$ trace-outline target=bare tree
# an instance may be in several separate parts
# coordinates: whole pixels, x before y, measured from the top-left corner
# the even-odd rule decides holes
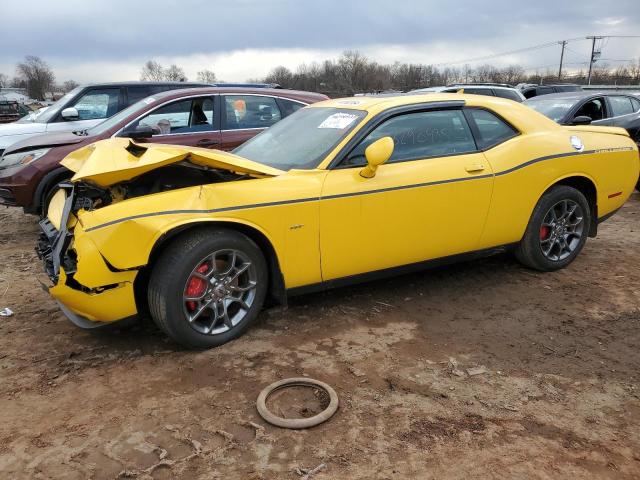
[[[79,83],[73,80],[68,80],[64,82],[63,81],[62,90],[64,93],[68,92],[79,86]]]
[[[0,73],[0,87],[4,87],[8,85],[8,83],[9,79],[7,75]]]
[[[286,88],[292,88],[294,80],[294,76],[290,70],[283,66],[278,66],[273,69],[264,79],[265,83],[274,83]]]
[[[148,60],[144,65],[142,69],[140,79],[144,81],[161,81],[165,79],[165,75],[164,68],[159,63],[152,60]]]
[[[205,70],[198,71],[197,74],[197,81],[205,83],[215,83],[216,81],[216,76],[214,72],[212,70],[204,69]]]
[[[188,80],[185,74],[183,69],[174,64],[173,63],[170,67],[164,70],[164,79],[167,81],[173,81],[184,82]]]
[[[28,95],[32,98],[44,101],[46,93],[51,92],[54,83],[55,77],[49,65],[39,57],[28,55],[23,62],[17,64],[16,69],[18,78],[23,81],[26,87]]]

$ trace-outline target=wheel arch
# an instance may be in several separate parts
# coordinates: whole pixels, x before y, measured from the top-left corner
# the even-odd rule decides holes
[[[217,228],[235,231],[243,234],[255,242],[262,252],[267,263],[269,280],[267,295],[268,303],[279,305],[286,305],[286,293],[285,284],[278,257],[272,242],[264,232],[260,230],[257,226],[237,221],[213,219],[209,220],[197,220],[173,226],[158,237],[150,252],[148,262],[139,272],[134,282],[134,292],[138,311],[148,311],[146,290],[151,272],[160,255],[174,239],[181,235],[198,229]]]
[[[68,179],[72,177],[74,173],[65,167],[59,166],[45,174],[38,184],[33,195],[32,204],[28,209],[33,211],[34,213],[39,214],[41,205],[45,194],[51,187],[59,183],[65,179]]]
[[[562,185],[569,186],[581,192],[586,198],[590,208],[591,218],[592,219],[589,230],[589,237],[595,237],[597,233],[598,219],[597,187],[593,179],[583,174],[577,174],[573,175],[569,175],[557,180],[546,188],[542,195],[543,195],[555,186]]]

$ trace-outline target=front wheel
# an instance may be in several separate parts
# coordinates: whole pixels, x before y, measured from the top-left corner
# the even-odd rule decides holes
[[[241,335],[256,319],[262,307],[267,289],[268,276],[266,262],[259,248],[246,236],[234,231],[203,228],[180,236],[169,245],[153,268],[148,287],[148,298],[151,315],[157,325],[175,341],[189,348],[208,348],[221,345]]]
[[[581,251],[586,241],[592,220],[589,205],[584,195],[579,191],[569,186],[559,185],[552,188],[541,197],[533,212],[525,233],[515,252],[519,261],[528,267],[543,271],[551,271],[563,268],[573,261]]]

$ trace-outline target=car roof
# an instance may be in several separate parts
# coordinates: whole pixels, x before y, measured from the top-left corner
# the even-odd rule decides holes
[[[316,103],[310,106],[314,108],[320,107],[341,108],[369,111],[375,113],[389,108],[405,106],[405,105],[449,102],[456,102],[462,105],[466,103],[478,104],[480,103],[489,105],[494,103],[504,105],[504,102],[515,103],[499,97],[480,95],[453,93],[436,93],[408,92],[410,93],[369,96],[349,97],[327,100],[323,102]]]
[[[279,97],[289,97],[302,100],[312,100],[319,101],[326,100],[326,95],[313,92],[292,90],[277,88],[247,87],[212,87],[209,86],[205,87],[187,88],[176,90],[169,90],[150,95],[156,99],[177,98],[186,96],[206,94],[220,94],[224,93],[264,95]]]
[[[559,100],[580,100],[595,97],[617,95],[629,95],[628,93],[601,91],[577,91],[575,92],[563,92],[541,95],[533,97],[526,100],[529,101]]]
[[[168,81],[126,81],[122,82],[109,82],[91,83],[80,85],[84,88],[89,87],[105,87],[124,86],[122,87],[131,86],[162,86],[171,85],[182,86],[186,85],[205,86],[210,86],[211,84],[200,82],[190,82]]]
[[[493,89],[499,89],[516,90],[516,88],[508,85],[488,84],[452,84],[443,88],[466,88]]]

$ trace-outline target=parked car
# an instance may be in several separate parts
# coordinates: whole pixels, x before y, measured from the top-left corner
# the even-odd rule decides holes
[[[576,92],[580,92],[584,89],[579,85],[569,84],[545,85],[525,84],[519,85],[521,93],[523,94],[526,99],[532,98],[536,96],[558,93]]]
[[[121,321],[147,311],[162,330],[186,347],[203,348],[220,345],[242,334],[256,318],[266,300],[284,302],[287,296],[511,249],[525,266],[549,272],[569,265],[581,251],[588,236],[595,236],[600,223],[615,213],[629,197],[640,170],[638,148],[623,128],[582,126],[564,127],[520,104],[486,96],[451,94],[336,99],[309,105],[263,132],[230,153],[191,147],[137,143],[121,138],[100,141],[75,151],[62,162],[76,173],[72,182],[63,184],[50,205],[37,250],[53,283],[50,292],[73,323],[89,328]]]
[[[112,136],[121,137],[147,138],[149,142],[174,144],[231,150],[269,126],[308,104],[327,99],[325,95],[313,93],[280,89],[216,88],[204,88],[175,90],[156,94],[138,102],[96,126],[85,131],[40,135],[8,147],[0,160],[0,204],[23,207],[28,214],[46,212],[46,206],[56,185],[60,182],[71,177],[72,172],[60,165],[60,161],[74,150]]]
[[[525,101],[526,105],[543,114],[562,125],[592,125],[615,126],[625,128],[636,142],[640,142],[640,99],[632,95],[615,92],[581,92],[575,92],[551,94],[532,98]]]
[[[275,83],[232,83],[223,82],[219,83],[212,83],[211,86],[224,87],[236,87],[257,88],[264,88],[279,89],[283,88],[279,84]]]
[[[36,116],[29,116],[7,125],[0,125],[0,156],[6,148],[14,143],[39,134],[54,132],[80,131],[94,126],[141,99],[161,91],[184,88],[191,88],[206,85],[201,83],[169,82],[128,82],[124,83],[114,83],[92,84],[78,87],[65,95],[41,114]]]
[[[633,95],[614,92],[574,92],[545,95],[541,97],[535,97],[526,101],[526,105],[543,114],[563,125],[591,125],[614,126],[625,128],[633,140],[640,144],[640,99]],[[636,189],[640,192],[640,177],[637,182]]]
[[[449,86],[433,87],[413,90],[411,93],[453,93],[461,91],[466,94],[484,95],[505,98],[519,102],[523,102],[525,99],[523,95],[515,88],[507,85],[493,84],[454,84]]]
[[[4,101],[0,100],[0,124],[9,123],[18,120],[28,112],[23,112],[20,104],[16,101]]]

